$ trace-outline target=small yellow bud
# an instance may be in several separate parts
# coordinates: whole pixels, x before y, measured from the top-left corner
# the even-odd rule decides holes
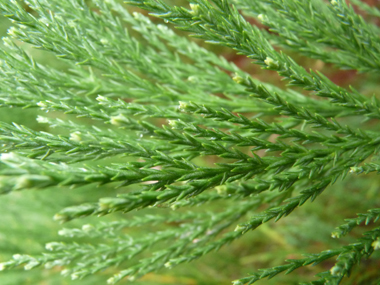
[[[342,271],[342,267],[340,265],[336,265],[330,269],[330,273],[334,276],[338,276]]]
[[[26,189],[37,187],[43,188],[51,184],[52,180],[50,177],[43,175],[26,174],[18,177],[14,187],[15,190]]]
[[[49,26],[49,22],[48,19],[44,18],[40,18],[39,21],[43,24],[47,26]]]
[[[234,231],[237,232],[244,232],[246,230],[246,226],[242,225],[237,225]]]
[[[8,161],[11,162],[13,161],[18,158],[17,157],[14,153],[3,153],[1,154],[0,155],[0,160],[6,162]]]
[[[378,237],[377,240],[376,240],[371,244],[375,251],[376,250],[380,250],[380,240]]]
[[[171,268],[172,267],[172,263],[171,262],[167,262],[163,265],[167,268]]]
[[[38,115],[36,120],[37,120],[38,123],[49,123],[49,122],[48,118]]]
[[[265,15],[261,14],[260,13],[257,17],[259,21],[263,22],[265,19]]]
[[[38,106],[43,110],[45,110],[48,106],[46,103],[46,102],[41,101],[37,103],[37,107]]]
[[[270,68],[277,68],[278,66],[278,62],[273,60],[272,58],[268,57],[264,60],[264,63]]]
[[[76,280],[79,279],[79,275],[77,273],[73,273],[72,275],[71,273],[71,278],[72,280]]]
[[[22,255],[20,254],[15,254],[11,257],[15,260],[18,260],[22,258]]]
[[[96,99],[100,104],[104,103],[108,101],[108,98],[104,96],[100,95],[98,95]]]
[[[109,43],[110,42],[106,39],[103,38],[100,40],[101,44],[105,45]]]
[[[117,126],[121,126],[125,124],[128,124],[129,122],[128,120],[124,115],[120,114],[116,116],[112,116],[110,122],[113,125]]]
[[[45,246],[45,249],[49,251],[52,251],[56,248],[61,246],[61,244],[57,242],[49,242],[51,243],[47,243]]]
[[[244,77],[243,79],[240,75],[236,74],[234,74],[236,75],[232,78],[234,82],[238,83],[239,84],[245,83],[244,82]]]
[[[193,15],[198,15],[200,12],[200,8],[199,4],[190,4],[191,11],[189,12]]]
[[[13,26],[9,28],[7,32],[9,34],[7,35],[14,36],[15,36],[17,31],[17,29]]]
[[[66,236],[67,235],[71,237],[73,236],[67,233],[70,231],[67,229],[63,229],[58,231],[58,235],[62,236]]]
[[[70,134],[70,138],[69,139],[73,141],[78,142],[82,141],[81,132],[77,131],[75,132]]]
[[[54,221],[59,221],[57,222],[63,223],[69,220],[68,216],[67,215],[59,214],[58,213],[54,215],[53,218]]]
[[[30,270],[39,265],[41,264],[36,260],[33,260],[31,261],[24,266],[24,270]]]
[[[173,128],[171,129],[178,129],[180,128],[180,124],[178,120],[168,120],[168,124]]]
[[[94,228],[95,227],[89,224],[86,224],[82,226],[82,230],[86,232],[89,232],[93,230]]]
[[[226,185],[221,185],[216,187],[215,188],[217,192],[219,194],[217,195],[224,196],[228,194],[227,192],[227,188]]]
[[[176,210],[181,207],[179,205],[174,203],[175,204],[173,204],[169,207],[173,210]]]
[[[129,275],[128,280],[132,282],[136,280],[136,277],[134,276],[130,276]]]
[[[65,269],[63,270],[59,273],[63,276],[68,276],[70,274],[70,270],[69,269]]]
[[[359,173],[363,172],[363,168],[361,167],[351,167],[350,169],[350,173],[356,173],[361,174]]]
[[[179,109],[184,110],[186,109],[188,104],[186,103],[188,102],[179,101]]]

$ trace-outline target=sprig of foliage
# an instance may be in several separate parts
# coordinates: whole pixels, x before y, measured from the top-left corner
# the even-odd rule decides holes
[[[354,69],[365,72],[376,72],[379,68],[379,59],[377,53],[371,53],[369,49],[364,48],[369,42],[373,43],[374,49],[379,49],[379,43],[377,34],[379,29],[375,26],[368,24],[359,16],[343,1],[331,1],[331,5],[324,5],[322,1],[316,0],[307,2],[303,1],[244,1],[236,0],[238,7],[259,18],[260,21],[281,37],[273,37],[273,40],[284,46],[310,57],[333,63],[343,69]],[[330,47],[334,51],[327,51],[325,47]]]
[[[241,17],[236,8],[231,7],[228,2],[223,0],[213,1],[216,7],[212,6],[209,2],[200,0],[192,7],[197,10],[188,10],[181,7],[172,7],[163,3],[162,1],[127,1],[127,3],[152,11],[154,15],[160,17],[177,25],[182,29],[194,33],[195,36],[206,40],[211,43],[223,45],[230,47],[252,59],[258,64],[264,68],[277,71],[280,75],[289,80],[291,86],[299,86],[306,90],[316,91],[316,95],[324,97],[331,98],[332,102],[349,108],[353,108],[356,112],[362,109],[370,108],[364,112],[372,117],[379,118],[379,101],[374,97],[372,103],[360,94],[356,93],[350,93],[338,86],[334,84],[321,74],[309,73],[303,68],[286,55],[277,52],[270,44],[259,29],[251,26],[248,22]]]
[[[113,284],[125,278],[132,281],[149,273],[194,261],[244,237],[252,230],[265,231],[265,223],[287,220],[288,215],[296,216],[318,197],[333,197],[333,191],[345,185],[347,196],[351,195],[349,184],[341,181],[355,181],[353,173],[379,172],[380,131],[376,128],[380,114],[380,102],[376,96],[369,97],[353,88],[347,89],[334,83],[320,72],[311,70],[296,56],[289,56],[275,46],[346,69],[375,74],[380,66],[379,28],[358,15],[345,1],[295,1],[195,0],[185,7],[183,3],[160,0],[128,0],[129,8],[113,0],[68,0],[31,0],[27,1],[0,1],[0,10],[12,23],[0,54],[0,106],[4,109],[34,109],[41,130],[26,121],[21,124],[0,121],[0,193],[14,195],[18,191],[29,189],[63,191],[78,199],[58,210],[54,217],[55,221],[81,223],[81,218],[93,219],[91,223],[59,230],[62,240],[46,244],[47,253],[16,254],[8,261],[0,263],[0,271],[22,266],[26,269],[60,267],[63,276],[80,279],[109,268],[111,273],[108,283]],[[339,284],[363,258],[369,258],[379,247],[380,229],[373,227],[380,215],[376,198],[371,201],[361,194],[366,213],[348,219],[332,233],[332,237],[349,237],[359,224],[364,223],[364,236],[314,254],[306,254],[306,258],[287,260],[288,264],[260,270],[252,275],[232,281],[236,285],[249,284],[312,264],[317,265],[337,255],[337,260],[331,270],[318,274],[319,279],[309,284]],[[265,72],[273,71],[288,83],[288,90],[257,79],[254,74],[243,70],[198,42],[188,39],[185,32],[212,44],[229,48],[250,59]],[[270,32],[252,24],[240,14],[239,9],[258,19]],[[38,59],[31,47],[54,58],[50,64]],[[147,10],[159,20],[130,11],[131,5]],[[95,194],[82,197],[70,188],[92,189]],[[353,1],[352,2],[376,17],[377,10]],[[169,23],[180,29],[178,33],[171,29]],[[53,113],[41,116],[41,111]]]
[[[316,265],[332,257],[337,256],[337,263],[332,267],[330,271],[321,273],[321,277],[319,280],[308,283],[301,283],[304,284],[326,284],[326,282],[331,282],[331,284],[339,284],[344,276],[348,275],[354,265],[360,262],[360,260],[364,257],[368,258],[373,252],[378,240],[380,233],[380,229],[377,228],[373,230],[366,232],[363,238],[359,239],[357,243],[337,249],[333,250],[324,251],[318,254],[312,254],[303,259],[297,259],[287,260],[288,264],[267,269],[261,269],[260,272],[248,277],[237,280],[232,283],[235,285],[248,284],[252,284],[259,280],[266,278],[272,278],[278,274],[284,272],[288,274],[301,267],[311,265]]]

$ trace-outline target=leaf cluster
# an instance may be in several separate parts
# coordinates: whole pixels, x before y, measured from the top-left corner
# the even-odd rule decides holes
[[[98,200],[89,197],[56,213],[54,219],[62,223],[87,217],[115,216],[115,221],[85,224],[80,228],[63,228],[58,234],[73,241],[50,242],[46,246],[47,252],[38,255],[18,254],[0,264],[1,271],[22,266],[27,270],[40,266],[61,268],[62,275],[80,279],[111,267],[118,269],[107,281],[111,285],[125,278],[132,280],[158,270],[193,261],[237,240],[266,223],[283,219],[327,191],[333,191],[338,181],[351,179],[354,174],[379,173],[380,130],[380,100],[355,89],[339,86],[319,71],[309,70],[288,54],[292,52],[333,65],[339,69],[351,69],[376,76],[380,68],[380,42],[378,26],[366,20],[343,0],[334,0],[329,3],[321,0],[303,1],[284,0],[260,1],[192,0],[189,6],[176,6],[162,0],[128,0],[127,7],[113,0],[68,0],[30,0],[26,1],[0,1],[0,12],[12,22],[0,54],[0,108],[35,109],[39,114],[36,121],[48,127],[43,131],[14,123],[0,122],[0,190],[2,194],[31,189],[36,190],[55,188],[65,192],[77,187],[117,188],[116,196],[104,192]],[[308,284],[338,284],[351,273],[354,266],[380,248],[380,228],[371,225],[379,220],[379,200],[374,200],[367,212],[350,219],[336,229],[332,237],[343,237],[365,222],[364,234],[352,242],[298,259],[287,260],[287,264],[266,269],[234,281],[234,285],[249,284],[306,266],[319,264],[336,256],[336,261],[330,270],[318,274],[319,279]],[[183,31],[208,43],[229,48],[251,60],[265,71],[276,73],[288,84],[289,89],[283,89],[255,78],[232,63],[183,35]],[[25,47],[32,47],[55,57],[59,65],[40,63]],[[351,2],[374,17],[379,17],[378,10],[357,1]],[[130,13],[132,5],[147,10],[151,15],[164,21],[159,23],[139,12]],[[267,29],[251,24],[239,11],[261,22]],[[134,226],[150,230],[140,235],[132,234]]]

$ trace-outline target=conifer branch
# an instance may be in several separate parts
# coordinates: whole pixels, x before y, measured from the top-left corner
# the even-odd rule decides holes
[[[326,62],[333,63],[343,69],[352,69],[359,70],[363,72],[374,72],[379,69],[379,57],[375,54],[370,54],[366,53],[366,49],[358,48],[358,46],[374,41],[378,43],[376,28],[368,25],[355,14],[344,2],[338,1],[332,1],[330,6],[325,5],[322,1],[317,0],[309,2],[280,1],[256,1],[236,0],[237,6],[252,14],[256,17],[260,16],[260,21],[264,24],[270,27],[273,32],[278,33],[281,37],[272,37],[277,43],[277,41],[282,45],[298,51],[309,57],[316,58]],[[328,51],[326,47],[334,48],[334,51]]]
[[[364,2],[357,0],[350,0],[350,2],[351,2],[359,8],[369,14],[378,17],[380,17],[380,10],[374,6],[370,6]]]
[[[264,68],[277,71],[281,75],[290,81],[289,86],[299,86],[306,90],[316,91],[316,95],[324,97],[331,98],[331,102],[366,114],[366,116],[373,118],[380,118],[379,108],[380,104],[376,98],[371,102],[362,95],[356,92],[351,93],[334,84],[321,74],[311,73],[307,73],[305,69],[297,64],[290,58],[275,51],[258,28],[252,26],[245,20],[241,16],[236,9],[230,6],[226,0],[216,0],[212,2],[218,7],[214,8],[211,4],[204,0],[199,0],[195,6],[196,12],[179,7],[172,7],[157,0],[144,1],[136,0],[125,2],[150,11],[156,16],[164,19],[176,25],[182,29],[194,33],[194,35],[214,44],[223,45],[230,47],[252,59],[254,59],[256,63]]]
[[[332,257],[339,255],[337,259],[338,261],[330,271],[321,274],[323,277],[317,281],[301,284],[326,284],[326,282],[335,282],[332,284],[339,284],[343,277],[348,275],[352,267],[361,261],[362,258],[368,258],[373,253],[374,249],[378,249],[377,240],[380,235],[380,229],[378,228],[371,231],[367,231],[362,238],[358,239],[357,243],[333,250],[324,251],[318,254],[311,254],[307,257],[303,259],[298,259],[286,260],[289,264],[266,269],[261,269],[260,272],[248,277],[242,278],[234,281],[233,284],[235,285],[252,284],[259,280],[266,278],[272,278],[278,274],[285,271],[285,275],[301,267],[309,265],[316,265]]]
[[[197,114],[201,114],[206,118],[212,118],[218,121],[226,121],[237,124],[242,125],[244,129],[247,129],[254,133],[261,134],[269,133],[272,134],[279,134],[281,138],[288,138],[292,137],[296,139],[295,141],[303,140],[304,144],[318,142],[318,143],[335,145],[344,141],[343,138],[334,136],[328,137],[322,134],[312,134],[293,128],[301,122],[300,120],[300,115],[296,114],[299,118],[286,121],[282,124],[278,123],[274,123],[270,124],[260,119],[251,120],[243,115],[239,114],[237,116],[225,109],[215,110],[207,106],[203,105],[202,106],[193,102],[180,102],[180,109],[188,113]]]
[[[346,223],[336,228],[336,232],[335,230],[332,234],[333,239],[334,238],[338,238],[342,237],[346,235],[356,227],[362,223],[365,223],[366,227],[372,220],[374,224],[375,223],[379,220],[380,216],[380,209],[370,209],[367,213],[363,213],[357,214],[358,216],[357,218],[347,219],[344,220],[348,223]]]
[[[102,76],[124,85],[130,85],[132,93],[128,98],[137,98],[143,100],[149,94],[155,94],[155,98],[161,101],[170,98],[174,101],[181,99],[197,97],[219,106],[230,108],[236,104],[230,100],[224,100],[216,96],[205,96],[204,91],[194,87],[203,85],[190,83],[184,84],[183,77],[187,78],[194,73],[202,73],[199,69],[195,71],[192,65],[188,65],[187,75],[176,75],[187,65],[179,64],[173,67],[173,55],[166,53],[164,57],[151,49],[147,49],[147,54],[143,54],[145,50],[137,40],[131,37],[122,40],[125,36],[125,29],[120,26],[119,20],[109,13],[98,15],[88,9],[75,9],[77,15],[72,15],[73,19],[70,19],[70,23],[79,23],[87,18],[86,24],[91,26],[85,30],[80,31],[81,25],[69,26],[69,30],[77,30],[76,35],[72,34],[70,39],[66,39],[67,31],[61,30],[62,20],[58,15],[44,15],[43,21],[35,19],[30,13],[20,11],[21,7],[14,3],[7,5],[3,12],[14,21],[20,25],[19,29],[12,28],[11,33],[20,40],[31,44],[38,48],[51,51],[61,58],[72,61],[79,65],[87,65],[103,71]],[[85,43],[81,34],[88,34],[89,30],[96,34],[99,20],[107,24],[107,28],[112,31],[113,38],[107,39],[97,39],[95,35],[86,37]],[[54,4],[50,1],[42,2],[57,13],[65,6],[74,4],[58,2]],[[26,21],[34,24],[29,28],[33,28],[35,32],[34,37],[24,33],[22,26]],[[161,70],[157,69],[152,70],[152,62],[155,58],[157,65],[170,65],[170,69]],[[139,72],[150,70],[147,75],[152,74],[154,82],[140,78]],[[41,1],[31,1],[33,10],[40,11],[44,10]],[[139,68],[135,73],[123,65]],[[253,102],[247,100],[245,104],[254,106]],[[119,60],[113,56],[107,56],[121,54]],[[178,85],[179,91],[172,89]],[[220,71],[223,77],[225,83],[225,74]],[[209,91],[209,87],[205,86],[205,90]],[[106,5],[99,1],[100,6]],[[16,10],[17,14],[10,14]],[[173,82],[174,77],[179,78]],[[167,84],[169,79],[172,84]],[[121,45],[125,48],[120,50]],[[67,24],[64,29],[68,29]],[[186,91],[190,92],[190,97]],[[228,80],[234,85],[232,81]]]
[[[380,164],[378,163],[372,162],[374,163],[364,163],[363,165],[354,167],[351,168],[351,172],[359,174],[363,173],[367,174],[371,172],[375,172],[379,173],[380,171]]]
[[[130,0],[125,2],[143,8],[166,23],[159,23],[113,0],[66,1],[42,0],[16,1],[0,1],[0,13],[9,19],[11,26],[0,53],[0,106],[4,115],[0,119],[0,187],[1,199],[2,231],[6,232],[0,243],[7,261],[0,263],[0,271],[24,266],[26,270],[41,267],[48,269],[58,266],[63,276],[80,279],[107,269],[111,276],[107,283],[113,284],[125,278],[132,281],[149,273],[196,260],[231,243],[242,244],[241,238],[260,227],[263,233],[278,241],[275,231],[284,224],[277,224],[273,229],[262,225],[284,219],[287,229],[281,233],[281,244],[297,239],[322,240],[318,254],[308,254],[302,259],[288,260],[287,264],[261,270],[253,275],[233,281],[235,285],[248,284],[336,257],[337,261],[331,270],[317,274],[319,279],[308,284],[339,284],[363,258],[378,258],[371,253],[380,248],[380,229],[374,227],[380,216],[375,193],[376,183],[371,180],[380,170],[379,160],[380,142],[377,121],[380,117],[380,104],[377,97],[364,95],[378,88],[374,73],[380,66],[378,28],[367,14],[358,15],[346,1],[240,0],[193,0],[188,7],[165,0]],[[373,73],[353,82],[360,91],[340,87],[319,72],[307,71],[308,61],[303,61],[297,54],[335,64],[339,68]],[[40,239],[57,240],[46,244],[46,254],[30,248],[22,249],[23,230],[14,221],[13,214],[29,213]],[[242,71],[239,59],[230,62],[222,56],[226,50],[213,50],[201,42],[191,40],[182,32],[174,32],[168,23],[209,43],[227,47],[255,62],[263,71]],[[331,232],[320,213],[322,208],[331,218],[330,225],[337,220],[345,220],[332,234],[333,239],[354,234],[353,230],[360,224],[370,228],[354,243],[334,249],[330,241],[322,238]],[[58,231],[59,239],[50,236],[42,217],[45,206],[59,223],[77,220]],[[284,89],[258,79],[270,76],[270,70],[277,72],[292,89]],[[268,27],[270,31],[253,25],[238,12],[239,8]],[[351,2],[376,18],[377,10],[355,0]],[[16,117],[9,109],[31,109],[17,119],[22,123],[10,123]],[[335,203],[354,203],[355,207],[334,213]],[[18,246],[25,254],[15,254],[9,244]],[[32,199],[23,190],[37,190]],[[306,224],[319,230],[318,235],[307,229]],[[83,191],[64,191],[86,185]],[[293,51],[290,58],[279,47]],[[17,204],[22,197],[29,200],[21,206]],[[251,243],[268,244],[264,239],[257,242],[254,237]],[[84,225],[81,217],[92,219]],[[317,206],[309,205],[318,197]]]

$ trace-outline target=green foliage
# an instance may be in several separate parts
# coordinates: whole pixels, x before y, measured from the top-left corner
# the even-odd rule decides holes
[[[211,256],[219,249],[226,255],[231,247],[244,244],[248,251],[265,243],[265,237],[255,240],[251,230],[271,237],[264,248],[276,263],[259,262],[258,266],[241,267],[238,274],[227,274],[219,279],[196,277],[198,284],[221,284],[230,278],[234,285],[251,284],[265,278],[305,284],[339,284],[353,273],[362,259],[370,259],[367,272],[379,265],[380,233],[380,205],[376,176],[380,171],[380,99],[367,89],[379,89],[378,73],[380,69],[380,29],[371,19],[380,16],[379,10],[359,1],[351,2],[367,15],[365,19],[343,0],[323,1],[274,0],[270,1],[240,0],[191,0],[190,4],[158,0],[129,0],[125,5],[113,0],[47,0],[11,1],[1,0],[0,12],[12,22],[0,53],[0,106],[3,113],[0,123],[0,189],[4,220],[1,230],[7,238],[0,237],[1,248],[13,244],[0,258],[9,260],[0,263],[4,284],[20,284],[11,272],[21,266],[28,270],[35,268],[58,269],[62,275],[94,284],[106,278],[110,284],[138,278]],[[261,81],[207,47],[207,43],[227,48],[251,60],[262,69],[255,74],[282,78],[287,82],[288,89]],[[320,71],[311,69],[307,58],[330,64],[323,71],[353,70],[365,74],[355,88],[337,85]],[[36,221],[30,230],[40,234],[31,235],[31,249],[22,245],[23,229],[13,229],[12,220],[16,214]],[[275,275],[288,272],[318,264],[313,272],[296,279]],[[25,204],[17,191],[44,189]],[[56,222],[70,222],[71,227],[58,230],[59,238],[53,232],[58,227],[46,218],[54,212]],[[280,258],[271,247],[274,240],[288,248]],[[7,118],[11,110],[32,111],[21,118]],[[309,248],[305,240],[324,242],[323,247]],[[380,278],[378,272],[363,281],[367,284]],[[56,284],[62,280],[53,274],[45,278]],[[45,277],[29,275],[32,285]],[[158,280],[140,284],[170,284]],[[185,279],[173,279],[176,284],[188,284]],[[251,25],[249,16],[256,18],[257,25]],[[320,233],[312,234],[310,228],[320,228]],[[286,264],[278,265],[281,259],[288,259]],[[188,33],[202,41],[191,40]],[[337,227],[330,238],[329,230]],[[39,124],[29,122],[32,116]],[[153,18],[143,14],[146,9]],[[46,242],[46,252],[40,248]],[[316,273],[319,279],[309,278]]]

